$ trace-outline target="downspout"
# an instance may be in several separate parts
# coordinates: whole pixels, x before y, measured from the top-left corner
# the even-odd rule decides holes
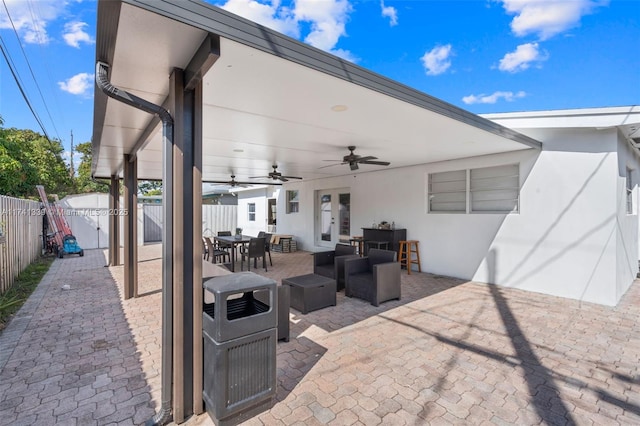
[[[172,282],[173,272],[172,263],[167,261],[172,257],[173,243],[172,226],[165,221],[163,228],[162,293],[162,337],[161,406],[159,412],[145,423],[147,426],[164,425],[170,421],[172,408],[172,377],[173,373],[172,366],[173,361],[172,354],[173,338],[172,334],[173,320],[173,307],[172,303],[173,295]],[[96,65],[96,84],[106,95],[116,100],[159,117],[162,122],[163,130],[163,155],[172,159],[173,142],[173,119],[168,111],[160,106],[156,105],[125,91],[119,89],[111,84],[108,79],[109,64],[98,61]],[[164,217],[171,217],[168,213],[172,210],[173,200],[172,188],[164,188],[163,195],[163,205]],[[163,174],[172,172],[163,166]],[[168,182],[164,175],[163,182]]]

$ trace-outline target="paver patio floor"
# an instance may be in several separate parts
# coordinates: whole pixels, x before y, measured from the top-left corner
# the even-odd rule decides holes
[[[271,409],[246,422],[250,425],[374,424],[395,425],[451,424],[578,425],[640,424],[640,281],[636,281],[617,307],[611,308],[577,301],[421,273],[402,274],[402,300],[383,303],[379,308],[338,292],[337,305],[304,315],[291,309],[291,341],[277,344],[277,396]],[[102,250],[87,250],[84,257],[57,259],[35,293],[0,337],[0,425],[69,425],[140,424],[152,416],[160,404],[161,278],[160,245],[139,248],[139,298],[124,301],[121,296],[123,267],[108,267]],[[304,252],[286,254],[272,253],[275,266],[255,271],[275,279],[308,273],[312,270],[310,254]],[[206,414],[189,419],[188,425],[213,424]]]

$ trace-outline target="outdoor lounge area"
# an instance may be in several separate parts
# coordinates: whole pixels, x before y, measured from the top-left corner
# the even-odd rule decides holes
[[[344,297],[344,291],[337,293],[337,304],[305,314],[290,310],[291,340],[277,343],[277,394],[271,408],[245,423],[251,425],[332,424],[336,425],[365,424],[484,424],[640,424],[640,327],[637,320],[640,310],[640,286],[637,280],[616,308],[428,274],[402,272],[402,300],[392,300],[375,307],[361,299]],[[88,249],[84,257],[57,259],[36,292],[0,338],[0,414],[4,424],[141,424],[153,416],[160,404],[161,244],[139,247],[139,297],[123,300],[123,266],[106,268],[106,251]],[[274,267],[254,271],[280,282],[282,278],[311,273],[313,256],[303,252],[273,254]],[[186,424],[209,425],[213,421],[205,414],[188,419]],[[70,290],[62,290],[62,284],[70,284]]]

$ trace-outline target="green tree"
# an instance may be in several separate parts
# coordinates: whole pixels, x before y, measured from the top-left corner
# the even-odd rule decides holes
[[[145,196],[149,196],[162,195],[162,181],[140,181],[138,185],[138,194]]]
[[[82,155],[81,161],[77,169],[77,175],[75,180],[77,193],[82,193],[97,192],[108,193],[109,191],[110,182],[105,179],[93,179],[91,175],[92,155],[92,145],[90,141],[76,145],[76,151]]]
[[[50,140],[38,133],[30,130],[22,130],[14,128],[0,128],[0,194],[22,197],[38,198],[36,185],[43,185],[49,194],[58,194],[61,198],[73,191],[73,182],[69,175],[69,170],[62,157],[64,150],[60,140]]]

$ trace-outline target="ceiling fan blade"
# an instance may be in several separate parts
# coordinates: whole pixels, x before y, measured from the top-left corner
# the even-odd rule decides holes
[[[370,156],[364,156],[366,157],[361,157],[356,160],[357,162],[362,163],[366,163],[367,161],[376,160],[377,158],[378,157]]]
[[[318,168],[318,169],[322,169],[330,167],[332,167],[345,164],[346,163],[341,162],[339,163],[337,163],[324,166]],[[324,161],[328,161],[330,160],[326,160]]]
[[[366,164],[375,165],[387,166],[390,165],[390,162],[378,161],[372,161],[369,160],[365,161],[358,161],[362,164]]]
[[[282,176],[282,178],[291,179],[303,179],[302,177],[290,176]]]
[[[279,180],[283,182],[286,182],[290,179],[286,179],[288,178],[284,176],[278,176],[278,177],[273,179],[278,180]]]

